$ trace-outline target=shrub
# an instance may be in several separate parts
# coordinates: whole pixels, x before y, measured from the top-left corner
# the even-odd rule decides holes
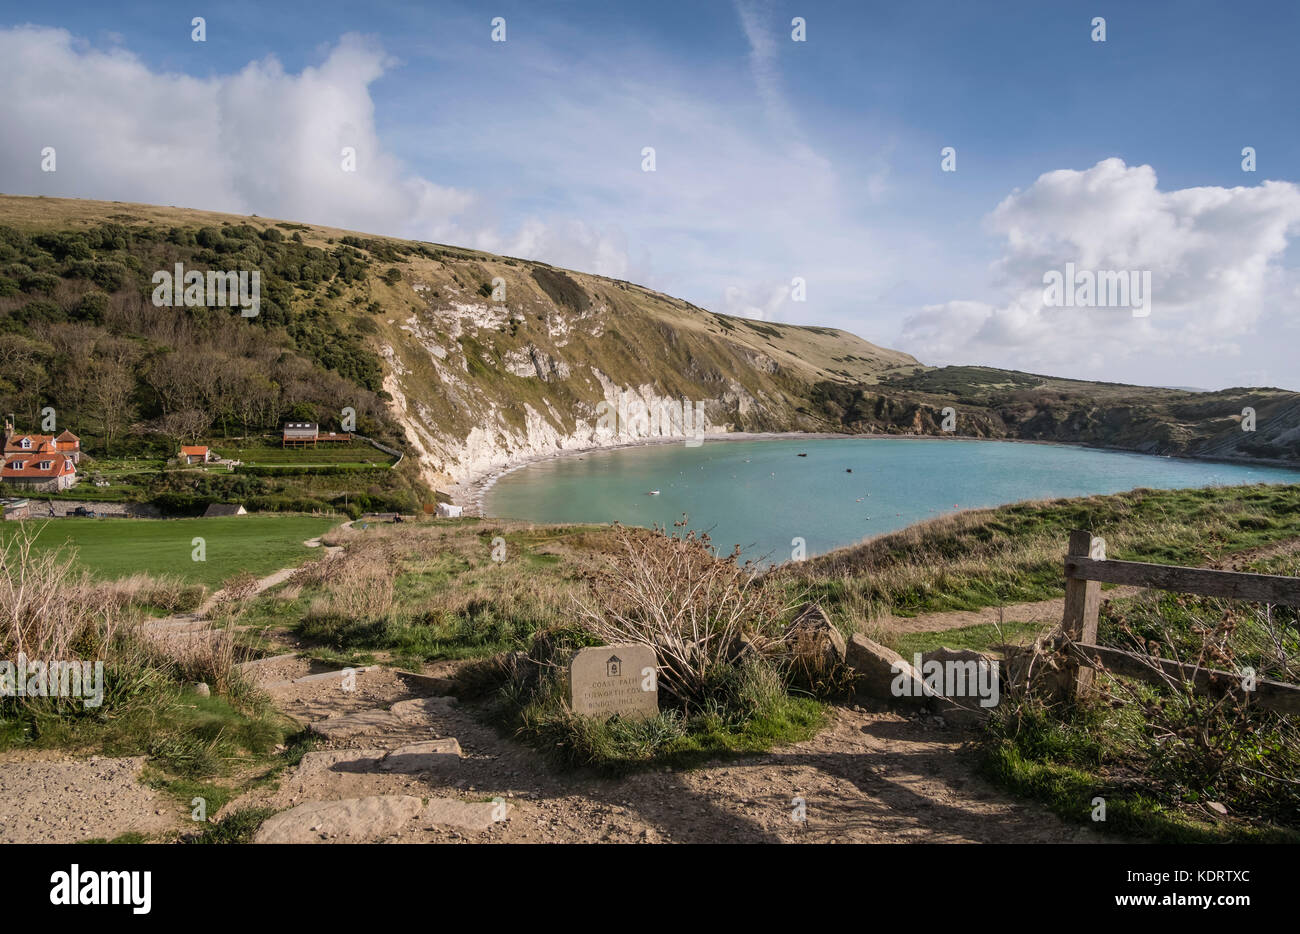
[[[579,618],[586,629],[606,644],[629,642],[654,646],[661,667],[659,687],[688,707],[703,702],[723,669],[737,668],[747,656],[774,656],[780,652],[783,631],[781,620],[791,608],[776,589],[762,586],[749,565],[738,566],[738,551],[723,559],[715,558],[707,534],[697,536],[692,530],[682,534],[619,528],[618,548],[605,567],[591,576],[590,597],[579,599]]]

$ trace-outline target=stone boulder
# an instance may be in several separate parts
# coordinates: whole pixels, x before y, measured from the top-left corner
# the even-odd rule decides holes
[[[855,672],[855,692],[863,696],[889,701],[909,703],[925,703],[927,692],[918,674],[909,662],[896,652],[871,640],[861,633],[855,633],[847,643],[845,661]]]

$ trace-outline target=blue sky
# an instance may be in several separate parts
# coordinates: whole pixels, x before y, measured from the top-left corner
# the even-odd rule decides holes
[[[694,3],[219,3],[182,11],[168,4],[0,4],[0,118],[0,191],[146,201],[285,217],[491,249],[639,281],[712,309],[799,323],[836,325],[934,363],[982,363],[1079,377],[1213,387],[1261,383],[1300,388],[1289,351],[1296,341],[1300,81],[1294,67],[1300,3],[917,2],[885,4],[738,1]],[[1042,308],[1042,274],[1070,262],[1090,268],[1152,271],[1153,314]],[[338,146],[356,145],[360,167],[354,178],[337,172]],[[36,152],[56,145],[59,171],[40,173]],[[956,147],[957,172],[940,171],[940,149]],[[191,42],[191,16],[206,17],[206,42]],[[490,41],[492,17],[506,18],[507,42]],[[1258,171],[1242,172],[1242,147],[1256,148]],[[643,146],[656,148],[656,172],[641,171]],[[793,17],[806,19],[807,42],[791,41]],[[1106,42],[1092,41],[1093,17],[1106,17]],[[807,281],[807,301],[792,300],[793,277]]]

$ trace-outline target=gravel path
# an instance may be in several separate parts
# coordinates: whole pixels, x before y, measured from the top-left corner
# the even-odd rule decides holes
[[[82,760],[26,755],[9,755],[0,765],[0,843],[73,843],[93,838],[111,839],[128,832],[147,834],[162,833],[182,823],[176,803],[137,782],[146,757],[121,758],[94,757]]]

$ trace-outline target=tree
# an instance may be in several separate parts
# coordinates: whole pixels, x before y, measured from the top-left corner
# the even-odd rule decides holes
[[[134,416],[133,396],[135,388],[135,381],[129,369],[110,360],[95,360],[89,365],[85,390],[91,412],[99,421],[104,435],[104,452],[106,456],[110,453],[111,443],[121,430]]]

